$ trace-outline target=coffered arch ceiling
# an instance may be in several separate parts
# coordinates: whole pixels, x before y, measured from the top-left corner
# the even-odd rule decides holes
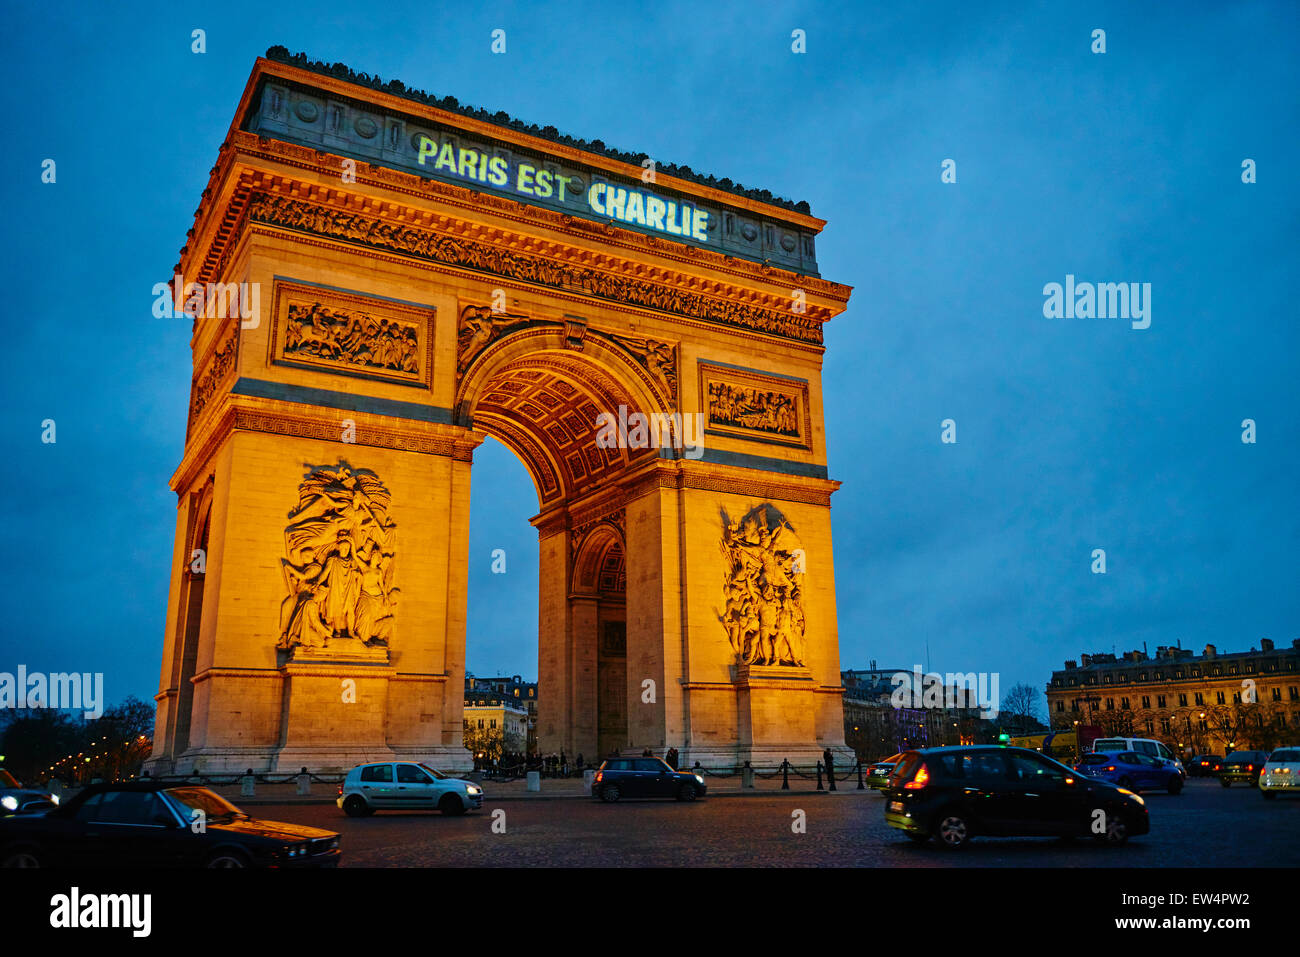
[[[600,448],[597,444],[597,418],[606,411],[617,418],[621,406],[628,414],[642,410],[644,405],[598,363],[574,351],[554,350],[529,354],[504,363],[485,376],[472,405],[473,427],[499,439],[524,462],[536,486],[541,508],[603,488],[624,473],[626,469],[658,454],[656,449]]]

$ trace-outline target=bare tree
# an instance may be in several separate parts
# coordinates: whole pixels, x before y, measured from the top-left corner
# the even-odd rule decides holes
[[[1033,686],[1026,683],[1018,683],[1008,690],[1004,696],[1001,707],[1002,713],[1008,715],[1013,726],[1019,733],[1024,734],[1029,732],[1032,726],[1039,724],[1039,700],[1042,696],[1041,692]]]

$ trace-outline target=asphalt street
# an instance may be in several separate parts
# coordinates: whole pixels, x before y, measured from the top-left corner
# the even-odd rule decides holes
[[[834,794],[773,794],[711,798],[693,803],[626,801],[609,806],[587,798],[493,800],[490,784],[483,809],[458,818],[413,811],[381,812],[371,818],[351,819],[331,804],[258,805],[247,810],[259,817],[324,827],[342,834],[343,867],[590,866],[607,867],[712,866],[1020,867],[1290,867],[1300,843],[1300,797],[1288,796],[1266,802],[1258,791],[1240,785],[1226,790],[1213,780],[1193,779],[1180,795],[1144,794],[1151,817],[1151,834],[1131,839],[1125,847],[1108,847],[1086,839],[1068,843],[1048,838],[979,838],[962,851],[948,852],[931,843],[919,847],[884,823],[882,795],[848,789]],[[807,832],[797,834],[792,827],[802,810]]]

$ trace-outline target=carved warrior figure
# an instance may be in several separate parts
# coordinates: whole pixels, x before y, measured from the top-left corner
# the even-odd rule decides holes
[[[463,310],[460,320],[460,329],[458,333],[457,349],[458,363],[457,368],[458,376],[463,376],[478,355],[508,327],[529,321],[526,316],[494,312],[490,307],[471,306]]]
[[[386,647],[391,638],[398,590],[392,586],[395,524],[387,514],[391,495],[373,471],[355,468],[341,459],[337,465],[311,466],[299,488],[299,506],[289,513],[290,523],[285,530],[286,554],[281,564],[289,596],[282,602],[280,647],[323,649],[334,639],[356,639],[368,646]]]
[[[650,339],[628,337],[611,334],[611,338],[634,356],[640,364],[644,366],[667,396],[675,399],[677,387],[676,348],[669,344]]]
[[[764,503],[751,510],[739,521],[733,524],[724,510],[721,514],[723,532],[721,548],[727,568],[723,586],[726,608],[718,617],[739,660],[747,664],[801,666],[805,664],[805,623],[801,585],[803,574],[801,550],[784,548],[779,545],[784,533],[795,534],[793,528],[773,505]]]

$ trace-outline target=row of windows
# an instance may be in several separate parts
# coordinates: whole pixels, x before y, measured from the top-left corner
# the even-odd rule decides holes
[[[1203,674],[1203,669],[1198,666],[1190,667],[1190,678],[1206,677],[1224,677],[1223,666],[1215,665]],[[1160,669],[1154,672],[1154,681],[1184,679],[1184,669],[1178,668],[1170,675]],[[1228,666],[1227,675],[1232,676],[1242,673],[1253,674],[1257,671],[1254,664],[1248,663],[1243,666],[1240,672],[1237,665]],[[1107,674],[1101,677],[1101,683],[1108,684],[1116,683],[1116,675]],[[1263,670],[1266,674],[1275,672],[1279,669],[1276,664],[1270,663],[1264,666]],[[1066,685],[1077,686],[1080,680],[1073,676],[1063,680]],[[1149,672],[1143,671],[1137,675],[1136,681],[1149,681]],[[1083,684],[1098,684],[1098,677],[1094,675],[1086,678]],[[1297,666],[1293,660],[1285,664],[1285,671],[1295,671]],[[1133,675],[1121,675],[1119,684],[1134,680]],[[1052,684],[1058,686],[1062,684],[1062,678],[1052,678]]]
[[[1288,686],[1289,701],[1300,701],[1300,686]],[[1194,705],[1203,707],[1206,703],[1204,692],[1194,692]],[[1271,700],[1276,703],[1283,700],[1280,687],[1273,687],[1271,691]],[[1228,704],[1225,691],[1214,692],[1216,698],[1215,703],[1221,705]],[[1188,693],[1179,693],[1178,698],[1178,707],[1189,707]],[[1156,695],[1156,708],[1167,708],[1167,695]],[[1121,710],[1131,710],[1130,697],[1124,696],[1119,699]],[[1151,707],[1151,695],[1141,696],[1142,708],[1147,709]],[[1115,710],[1115,698],[1109,696],[1105,701],[1107,710]],[[1056,703],[1056,712],[1065,712],[1065,699],[1058,699]],[[1232,692],[1232,703],[1242,703],[1242,692]],[[1076,712],[1080,710],[1078,699],[1071,703],[1071,711]],[[1096,700],[1089,702],[1091,706],[1090,710],[1098,710]]]

